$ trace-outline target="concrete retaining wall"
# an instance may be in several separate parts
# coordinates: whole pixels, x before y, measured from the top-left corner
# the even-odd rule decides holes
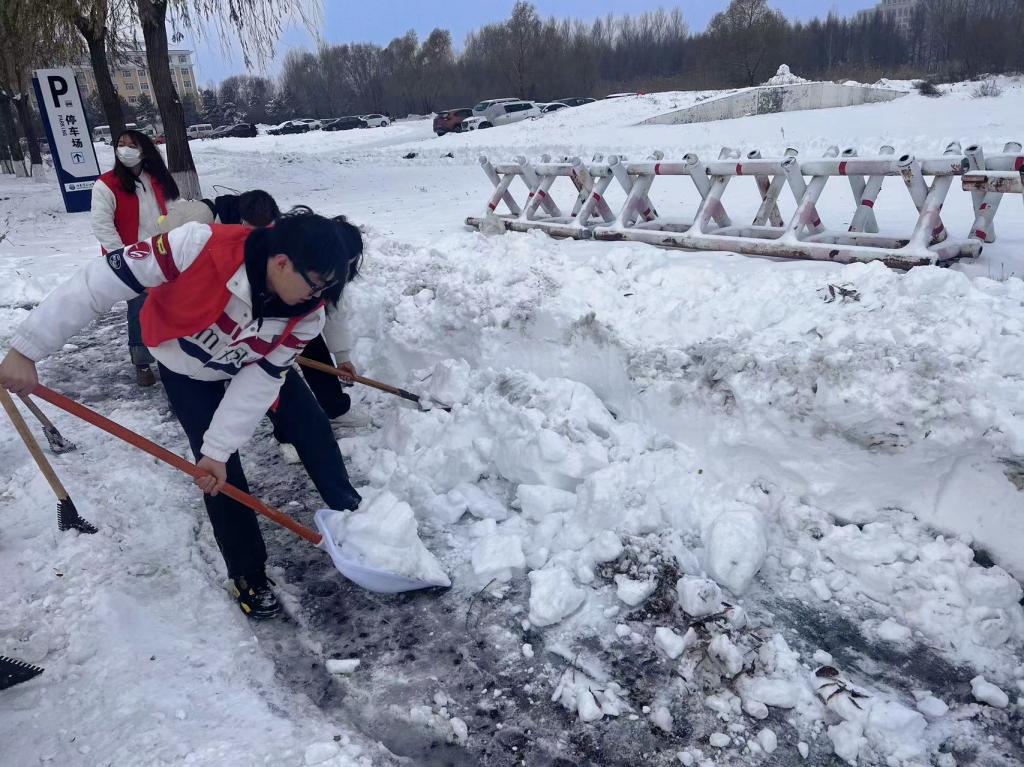
[[[650,118],[639,124],[671,124],[692,123],[737,118],[751,115],[849,106],[893,100],[907,94],[896,90],[854,85],[844,85],[828,82],[808,82],[796,84],[756,87],[703,102],[690,107]]]

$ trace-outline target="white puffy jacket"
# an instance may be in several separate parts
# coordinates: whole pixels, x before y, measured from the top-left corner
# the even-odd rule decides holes
[[[91,208],[91,221],[93,232],[105,250],[110,251],[132,243],[123,243],[114,225],[114,214],[116,206],[115,193],[99,178],[93,186]],[[143,171],[138,178],[139,183],[136,187],[136,193],[139,203],[139,213],[138,236],[140,241],[152,237],[160,231],[158,223],[161,213],[153,187],[153,180],[149,173]]]
[[[231,295],[221,317],[206,329],[187,338],[172,339],[149,349],[155,358],[172,371],[199,380],[228,380],[227,390],[204,437],[202,454],[222,462],[249,440],[260,420],[276,399],[286,373],[305,344],[322,332],[326,318],[322,308],[296,321],[285,318],[264,318],[261,323],[254,321],[251,290],[243,263],[226,283]],[[74,333],[105,312],[117,301],[133,298],[145,289],[163,284],[190,268],[213,233],[209,226],[191,222],[165,235],[108,253],[105,258],[92,259],[83,269],[50,293],[16,330],[11,346],[35,362],[59,350]],[[166,235],[168,247],[158,252],[158,240]]]

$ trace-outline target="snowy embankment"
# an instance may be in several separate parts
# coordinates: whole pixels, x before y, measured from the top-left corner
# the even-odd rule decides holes
[[[633,127],[638,119],[687,104],[695,94],[668,94],[590,105],[525,124],[436,140],[425,121],[371,131],[199,143],[194,149],[206,184],[266,188],[283,202],[343,213],[368,228],[364,275],[348,294],[360,371],[454,405],[452,414],[398,407],[392,399],[365,395],[378,429],[342,434],[341,445],[366,494],[385,489],[415,509],[422,537],[445,568],[467,613],[482,589],[500,620],[480,635],[530,634],[505,661],[531,674],[539,695],[595,729],[641,719],[656,736],[649,764],[750,764],[839,758],[850,764],[1012,764],[1021,760],[1022,613],[1024,441],[1024,282],[997,278],[1024,262],[1024,212],[1008,199],[996,220],[999,238],[978,264],[897,274],[879,266],[778,263],[723,254],[672,253],[633,243],[557,242],[539,234],[489,237],[461,228],[462,217],[482,211],[490,186],[473,164],[476,154],[700,152],[713,157],[722,144],[770,151],[792,143],[808,156],[832,143],[934,154],[951,138],[996,148],[1017,136],[1024,91],[1009,82],[1003,98],[985,101],[985,125],[963,85],[940,101],[911,95],[894,103],[688,126]],[[197,763],[246,764],[229,737],[204,726],[206,700],[244,701],[249,752],[276,764],[300,764],[305,746],[321,739],[308,758],[371,759],[372,746],[274,682],[240,615],[215,590],[217,565],[206,560],[208,528],[179,508],[197,503],[185,482],[61,418],[87,458],[61,458],[59,471],[86,500],[82,513],[104,528],[100,536],[76,539],[53,532],[48,492],[9,429],[2,432],[1,454],[14,473],[4,492],[0,574],[14,589],[1,599],[0,651],[49,666],[41,681],[8,691],[19,713],[8,719],[18,752],[38,760],[39,721],[68,696],[91,711],[71,716],[78,743],[55,734],[46,752],[65,764],[84,763],[78,744],[115,763],[124,749]],[[56,212],[60,199],[33,186],[27,203],[5,202],[11,235],[0,245],[0,339],[66,268],[93,255],[85,220]],[[411,726],[429,721],[471,752],[483,736],[441,671],[440,698],[406,701]],[[157,410],[130,408],[109,413],[183,451],[184,443],[156,392]],[[113,721],[96,687],[187,701]],[[95,390],[122,365],[120,339],[111,333],[108,368],[78,373],[81,388]],[[968,196],[955,190],[943,213],[954,232],[970,224]],[[142,672],[127,647],[178,661],[173,673]],[[945,678],[911,673],[913,655],[937,659],[959,673]],[[847,216],[849,189],[823,199],[822,216]],[[882,226],[909,220],[893,186],[891,210],[877,206]],[[377,672],[365,663],[344,666],[351,686]],[[631,658],[646,658],[643,675],[622,674]],[[183,592],[196,613],[175,614]],[[4,197],[26,188],[5,180]],[[848,292],[831,301],[830,284]]]

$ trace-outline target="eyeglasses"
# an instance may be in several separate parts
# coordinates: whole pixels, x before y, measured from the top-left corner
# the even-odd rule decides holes
[[[295,268],[295,271],[299,274],[310,289],[312,295],[317,296],[339,284],[340,280],[337,279],[331,280],[321,285],[316,284],[312,281],[307,273],[303,270]]]

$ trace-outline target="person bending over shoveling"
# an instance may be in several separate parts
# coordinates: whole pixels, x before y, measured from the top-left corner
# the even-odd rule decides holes
[[[258,619],[277,615],[281,609],[265,571],[266,549],[254,512],[219,492],[226,481],[243,490],[248,489],[237,450],[251,438],[260,419],[276,403],[276,421],[287,425],[310,476],[328,507],[340,510],[357,509],[361,499],[351,483],[329,423],[292,363],[309,340],[319,336],[325,321],[325,305],[336,306],[345,284],[357,275],[363,249],[360,231],[341,217],[330,219],[299,207],[281,217],[273,228],[257,229],[234,225],[192,223],[142,242],[109,252],[53,291],[16,330],[9,352],[0,365],[0,384],[17,393],[29,393],[38,382],[35,363],[53,353],[88,322],[108,311],[115,302],[149,292],[141,317],[144,342],[158,362],[167,397],[206,476],[197,480],[237,599],[244,614]]]

